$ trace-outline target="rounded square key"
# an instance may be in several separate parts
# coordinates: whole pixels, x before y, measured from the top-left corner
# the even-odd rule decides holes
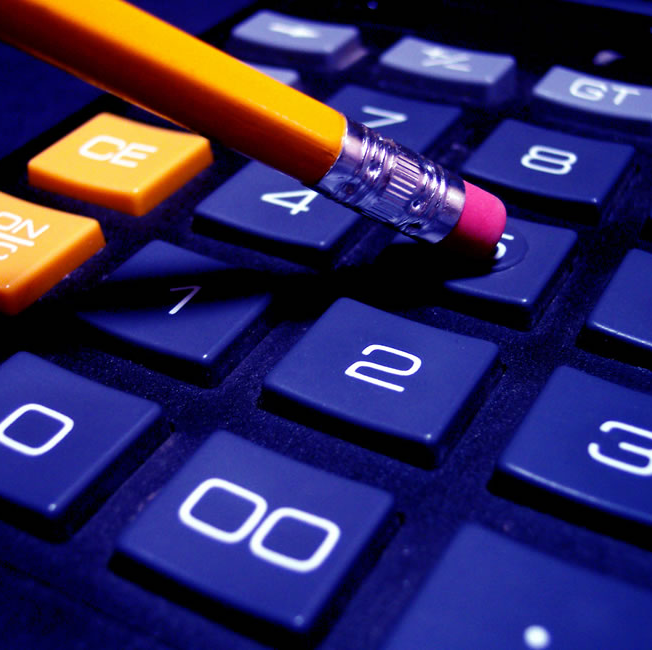
[[[116,487],[134,467],[137,445],[143,442],[146,433],[160,416],[161,410],[157,404],[90,381],[25,352],[16,354],[0,366],[0,474],[0,499],[18,524],[57,536],[69,532],[97,507],[110,490]]]
[[[567,229],[510,218],[496,250],[493,263],[486,273],[451,278],[443,282],[446,290],[453,293],[461,302],[468,301],[472,309],[477,305],[481,312],[491,314],[491,319],[500,319],[518,327],[530,327],[544,308],[570,254],[577,239],[577,233]]]
[[[599,214],[629,163],[634,152],[633,147],[576,136],[511,120],[505,120],[471,156],[462,168],[464,174],[518,193],[518,199],[537,205],[537,201],[553,205],[558,209],[567,203],[566,211],[572,219],[574,210],[579,218],[586,215],[595,217]]]
[[[222,238],[234,237],[277,254],[305,260],[307,264],[326,261],[346,244],[353,229],[362,219],[356,213],[329,200],[291,178],[259,163],[251,163],[237,173],[201,202],[196,208],[195,227],[205,234]]]
[[[212,154],[208,140],[197,135],[143,124],[107,113],[102,112],[30,160],[28,164],[28,177],[31,184],[41,188],[125,212],[135,216],[142,216],[212,163]]]
[[[452,100],[470,101],[489,105],[499,103],[510,99],[514,92],[516,66],[514,58],[509,56],[458,48],[408,36],[404,37],[382,55],[379,60],[381,77],[391,82],[396,81],[401,85],[409,84],[413,87],[423,89],[433,95]]]
[[[560,66],[553,66],[532,90],[535,105],[546,111],[565,117],[593,121],[611,128],[620,128],[630,133],[637,132],[646,135],[652,135],[652,87],[630,84],[594,76]]]
[[[244,59],[258,60],[275,65],[333,71],[343,69],[362,56],[364,50],[361,46],[358,29],[350,25],[331,24],[299,18],[271,11],[259,11],[233,29],[229,43],[229,48],[237,56]]]
[[[430,294],[421,287],[416,289],[422,301],[438,289],[436,278],[440,278],[444,293],[443,298],[456,309],[466,311],[487,319],[520,328],[530,328],[546,305],[563,274],[564,267],[577,239],[577,234],[571,230],[508,217],[506,227],[492,260],[471,264],[467,259],[460,264],[457,260],[446,258],[433,260],[431,253],[409,238],[399,234],[383,254],[390,276],[398,265],[406,272],[431,278],[432,290]]]
[[[302,407],[327,418],[339,421],[335,428],[341,431],[341,422],[362,430],[365,442],[373,446],[391,442],[399,456],[418,448],[419,463],[440,461],[460,423],[460,418],[481,388],[486,386],[488,374],[497,356],[497,346],[489,342],[440,330],[387,313],[348,299],[340,299],[324,314],[268,375],[263,389],[282,400],[291,416],[298,420],[303,418]]]
[[[99,224],[96,220],[44,207],[0,193],[0,311],[9,314],[16,314],[31,304],[68,274],[101,249],[106,244]]]
[[[613,355],[634,364],[649,366],[652,362],[652,254],[635,248],[627,253],[587,320],[583,336],[587,343],[602,353]]]
[[[118,548],[120,555],[167,579],[173,586],[171,592],[189,602],[186,591],[209,602],[215,601],[239,612],[296,633],[308,632],[314,625],[386,519],[391,509],[392,497],[381,490],[332,475],[257,446],[227,432],[220,432],[211,436],[119,539]]]
[[[257,326],[270,301],[270,295],[260,293],[257,284],[252,288],[251,280],[246,271],[161,241],[152,241],[109,276],[97,291],[92,304],[77,314],[86,322],[127,344],[131,349],[140,350],[143,358],[156,364],[158,359],[167,371],[189,373],[196,381],[217,380],[233,366],[257,336]]]
[[[648,591],[561,561],[474,525],[462,529],[426,582],[385,646],[385,650],[413,650],[429,648],[483,648],[537,650],[560,648],[623,648],[644,650],[652,637],[652,625],[649,613],[652,597]]]
[[[328,104],[351,119],[364,124],[414,151],[422,152],[434,143],[461,115],[461,110],[457,108],[411,99],[357,86],[346,86],[329,99]]]
[[[497,471],[508,477],[515,478],[539,489],[542,498],[560,497],[596,510],[599,519],[599,511],[652,526],[652,501],[649,497],[648,482],[652,472],[652,396],[625,388],[567,367],[561,367],[555,371],[498,462]]]

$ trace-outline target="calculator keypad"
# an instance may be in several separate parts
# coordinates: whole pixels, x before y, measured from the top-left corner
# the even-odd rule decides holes
[[[646,483],[652,471],[651,293],[650,102],[647,11],[622,30],[625,13],[593,3],[532,3],[509,15],[495,3],[443,3],[434,22],[416,3],[269,3],[136,0],[138,4],[478,184],[506,201],[508,224],[491,260],[470,260],[406,239],[319,196],[312,189],[102,92],[1,45],[3,97],[0,127],[0,332],[0,571],[3,643],[9,647],[230,648],[472,648],[648,647],[651,572],[649,534],[652,518]],[[60,225],[41,216],[55,213],[76,225],[72,258],[39,247]],[[53,264],[45,283],[19,271],[5,282],[9,259],[31,251],[36,266]],[[29,299],[12,295],[21,282]]]

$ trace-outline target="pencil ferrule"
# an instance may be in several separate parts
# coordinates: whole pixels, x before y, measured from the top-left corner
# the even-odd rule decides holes
[[[465,194],[462,180],[421,155],[403,147],[363,125],[347,118],[347,130],[340,155],[331,168],[313,189],[340,203],[376,220],[390,225],[410,237],[436,243],[448,234],[458,221],[464,205]]]

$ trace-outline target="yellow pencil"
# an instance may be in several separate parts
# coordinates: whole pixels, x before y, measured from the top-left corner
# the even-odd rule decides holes
[[[506,209],[496,197],[460,179],[416,153],[406,149],[351,120],[326,105],[263,74],[215,48],[121,0],[0,0],[0,38],[71,72],[89,82],[291,176],[327,196],[367,216],[389,224],[410,236],[434,243],[442,240],[450,247],[472,255],[489,255],[503,232]]]

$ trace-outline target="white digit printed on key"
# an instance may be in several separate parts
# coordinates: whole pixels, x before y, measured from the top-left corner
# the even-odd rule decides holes
[[[376,129],[405,122],[407,121],[408,117],[406,114],[366,105],[361,108],[363,113],[377,117],[378,119],[365,120],[363,124],[369,128]]]
[[[37,403],[28,403],[18,408],[6,417],[0,423],[0,443],[18,452],[28,456],[39,456],[44,454],[49,451],[62,441],[69,432],[73,429],[74,421],[68,416],[55,410]],[[8,428],[22,417],[29,413],[35,412],[53,420],[61,425],[57,432],[50,436],[48,440],[38,447],[31,446],[14,439],[7,434]]]
[[[652,476],[652,448],[647,447],[643,447],[623,441],[620,441],[617,446],[622,450],[634,454],[645,460],[645,465],[640,465],[623,461],[609,456],[602,452],[598,443],[592,441],[588,446],[588,452],[592,459],[596,461],[624,472],[643,477]],[[600,430],[605,433],[609,433],[614,430],[618,431],[622,431],[643,437],[652,440],[652,431],[617,421],[606,421],[600,426]]]
[[[292,216],[304,212],[308,212],[310,204],[319,194],[312,190],[296,190],[294,191],[277,192],[265,193],[260,197],[262,201],[275,205],[289,209]],[[288,199],[301,199],[297,201],[291,201]]]
[[[410,360],[412,364],[409,368],[404,370],[368,361],[358,361],[349,366],[345,371],[345,375],[391,390],[398,392],[404,392],[404,387],[400,385],[373,377],[360,372],[361,367],[376,370],[390,374],[400,376],[409,376],[417,372],[421,366],[421,362],[420,358],[412,354],[387,346],[374,344],[366,347],[362,352],[366,357],[376,351],[384,351]]]
[[[285,569],[299,573],[307,573],[320,567],[332,552],[341,535],[340,528],[332,521],[296,508],[288,507],[280,507],[267,514],[268,503],[261,495],[232,482],[221,478],[211,478],[204,481],[187,497],[179,508],[178,515],[183,524],[216,541],[229,544],[237,544],[250,537],[248,546],[252,554],[262,560]],[[225,530],[203,520],[193,514],[193,510],[202,498],[211,490],[222,490],[253,505],[253,510],[235,530]],[[266,546],[265,542],[275,527],[285,520],[294,520],[308,526],[322,530],[326,535],[308,558],[296,558]]]
[[[521,164],[525,167],[532,170],[555,175],[565,175],[571,172],[573,166],[578,160],[577,155],[571,152],[542,145],[533,145],[525,155],[521,159]]]

